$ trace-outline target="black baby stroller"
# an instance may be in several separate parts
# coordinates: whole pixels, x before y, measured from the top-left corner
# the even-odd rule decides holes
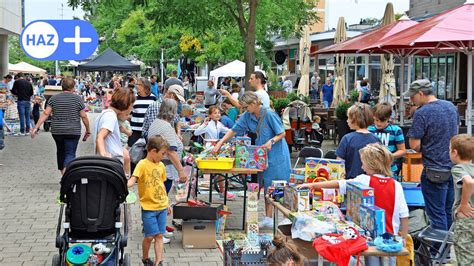
[[[124,254],[124,248],[127,244],[128,233],[127,226],[127,215],[126,207],[121,209],[121,205],[125,200],[128,193],[126,177],[121,163],[117,160],[98,156],[86,156],[77,158],[71,162],[61,180],[60,200],[61,205],[56,234],[56,246],[59,250],[59,254],[54,255],[52,265],[66,265],[67,256],[78,248],[72,244],[94,244],[102,243],[110,251],[99,258],[100,262],[93,265],[130,265],[130,254]],[[123,227],[120,218],[122,209],[124,212]],[[85,253],[92,251],[87,246]],[[61,235],[61,224],[65,232]],[[92,254],[90,260],[96,259]],[[64,222],[61,221],[64,211]],[[123,236],[120,229],[124,230]]]

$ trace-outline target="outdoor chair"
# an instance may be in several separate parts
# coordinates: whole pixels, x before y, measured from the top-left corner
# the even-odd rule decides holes
[[[324,158],[329,159],[337,159],[336,151],[335,150],[331,150],[327,152],[324,156]]]
[[[454,222],[450,229],[447,231],[437,229],[433,229],[430,225],[424,229],[418,234],[417,239],[420,243],[419,247],[416,251],[416,257],[418,264],[416,265],[441,265],[446,263],[446,260],[451,250],[451,247],[454,243],[453,234],[454,226]],[[431,254],[430,250],[436,250],[436,254],[434,255]]]
[[[311,147],[303,147],[301,151],[300,151],[297,159],[293,168],[296,168],[300,159],[302,159],[304,160],[309,157],[322,158],[323,154],[323,151],[319,148]]]

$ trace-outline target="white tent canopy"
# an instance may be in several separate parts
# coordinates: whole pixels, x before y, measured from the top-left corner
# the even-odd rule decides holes
[[[243,61],[235,60],[225,65],[211,71],[210,74],[210,79],[214,81],[214,87],[217,87],[217,82],[220,77],[244,77],[245,75],[245,71],[246,65]],[[260,67],[255,66],[255,70],[262,71],[265,75],[265,72],[259,68]]]
[[[47,71],[45,70],[25,62],[19,62],[21,63],[13,64],[9,64],[9,70],[7,71],[14,73],[22,73],[41,74],[46,74]]]

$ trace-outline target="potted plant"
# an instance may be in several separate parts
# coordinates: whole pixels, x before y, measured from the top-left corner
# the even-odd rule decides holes
[[[273,97],[276,98],[286,98],[287,95],[282,86],[281,86],[277,84],[272,84],[272,85],[268,87],[268,94]]]
[[[351,107],[353,103],[351,102],[340,102],[337,106],[335,110],[335,114],[337,119],[336,122],[336,129],[338,137],[338,141],[340,142],[343,136],[350,132],[351,132],[351,130],[348,125],[347,122],[348,117],[347,116],[347,110]]]

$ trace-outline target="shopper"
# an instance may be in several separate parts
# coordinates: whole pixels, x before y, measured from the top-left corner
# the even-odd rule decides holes
[[[167,215],[171,214],[168,197],[164,183],[166,180],[166,172],[164,164],[161,161],[167,152],[169,147],[167,142],[161,136],[154,136],[149,139],[146,147],[147,151],[147,155],[145,159],[140,160],[135,169],[132,176],[128,181],[127,186],[131,187],[138,181],[138,192],[140,200],[141,211],[144,233],[144,238],[142,244],[142,263],[146,266],[162,265],[163,257],[163,236],[166,232]],[[154,249],[156,264],[149,256],[149,249],[154,239]]]
[[[373,123],[373,116],[369,106],[366,104],[356,103],[347,110],[348,116],[347,123],[348,121],[349,128],[356,131],[344,135],[336,151],[337,159],[341,159],[345,160],[346,179],[351,179],[363,173],[362,164],[360,159],[359,150],[371,143],[375,143],[379,142],[378,138],[367,130],[368,126]]]
[[[17,104],[18,112],[20,120],[20,135],[24,136],[29,134],[30,130],[30,120],[31,104],[30,100],[33,95],[33,87],[31,83],[25,79],[23,73],[18,73],[16,76],[17,79],[15,81],[12,88],[11,93],[17,97]]]
[[[280,117],[271,109],[263,107],[261,101],[255,92],[245,92],[240,100],[240,104],[246,111],[240,118],[229,132],[218,142],[213,150],[214,153],[218,153],[222,145],[237,134],[242,135],[248,132],[253,132],[256,136],[255,144],[267,148],[268,152],[268,165],[265,171],[259,175],[259,184],[264,187],[265,195],[268,188],[274,180],[284,180],[288,182],[291,170],[290,155],[287,144],[285,140],[285,132]],[[263,220],[260,224],[260,227],[273,227],[272,212],[272,207],[271,203],[266,201],[265,208],[265,216]]]
[[[138,94],[134,103],[133,108],[131,115],[131,120],[132,134],[129,138],[128,143],[129,148],[142,136],[143,126],[145,115],[149,105],[156,101],[156,97],[151,93],[151,86],[149,81],[145,78],[139,78],[136,84]]]
[[[410,148],[422,153],[423,171],[421,175],[421,188],[425,203],[425,210],[430,220],[430,223],[433,228],[447,231],[451,227],[452,221],[452,208],[454,201],[454,194],[453,179],[451,176],[451,171],[452,163],[449,156],[449,146],[451,138],[458,134],[459,115],[456,107],[450,102],[442,100],[438,100],[434,94],[430,80],[423,79],[412,82],[407,93],[413,103],[420,107],[414,112],[412,125],[408,132]]]
[[[79,140],[81,136],[81,119],[85,128],[84,141],[90,136],[90,131],[89,120],[85,111],[85,106],[81,97],[75,93],[75,81],[71,78],[66,78],[61,81],[62,92],[51,97],[39,119],[31,133],[31,137],[34,138],[38,132],[40,127],[51,114],[52,118],[51,130],[52,136],[55,141],[57,149],[57,164],[62,176],[67,166],[76,156],[76,152]]]

